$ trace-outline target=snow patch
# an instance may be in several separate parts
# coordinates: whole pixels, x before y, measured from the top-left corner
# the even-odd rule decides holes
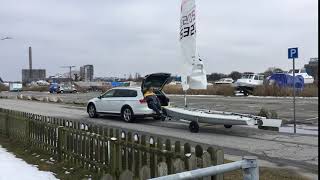
[[[41,171],[36,167],[26,163],[26,162],[21,159],[17,158],[12,153],[6,152],[8,151],[0,146],[0,180],[4,180],[11,179],[16,180],[14,179],[33,180],[55,180],[57,179],[53,174],[52,172]]]

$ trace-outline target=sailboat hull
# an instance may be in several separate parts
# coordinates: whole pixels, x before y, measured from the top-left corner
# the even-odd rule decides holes
[[[258,124],[257,120],[255,120],[251,118],[239,116],[240,115],[224,114],[208,113],[204,111],[195,111],[188,109],[183,108],[165,107],[166,112],[167,116],[171,117],[185,120],[190,121],[197,121],[201,123],[215,124],[226,125],[256,125]]]
[[[217,111],[197,109],[186,108],[172,107],[164,107],[167,116],[176,120],[181,120],[191,122],[191,121],[195,121],[199,123],[205,123],[215,125],[245,125],[254,126],[256,125],[262,127],[273,127],[278,128],[282,125],[282,120],[276,119],[267,119],[264,117],[251,115],[249,114],[244,114],[229,112]]]

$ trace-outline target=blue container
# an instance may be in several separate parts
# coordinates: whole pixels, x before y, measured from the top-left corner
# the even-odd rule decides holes
[[[271,75],[268,81],[269,81],[273,80],[277,86],[282,87],[293,87],[293,76],[290,75],[285,73],[276,73]],[[295,75],[295,88],[298,89],[302,90],[304,87],[304,79],[301,75],[297,75],[296,77]]]

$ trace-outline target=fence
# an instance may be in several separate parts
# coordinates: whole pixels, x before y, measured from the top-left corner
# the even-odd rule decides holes
[[[31,147],[43,150],[51,154],[59,161],[67,162],[75,165],[79,165],[101,175],[101,177],[108,179],[145,179],[157,177],[220,164],[223,164],[224,157],[222,149],[209,147],[178,139],[162,136],[158,136],[153,134],[114,127],[107,127],[102,125],[98,125],[83,121],[74,121],[22,112],[0,109],[0,135],[17,140]],[[211,179],[219,180],[223,179],[223,174],[212,176]]]

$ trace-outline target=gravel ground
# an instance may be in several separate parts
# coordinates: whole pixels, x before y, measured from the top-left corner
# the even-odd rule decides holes
[[[238,96],[234,97],[212,96],[188,96],[188,106],[196,108],[211,109],[225,111],[254,114],[259,112],[262,107],[267,109],[276,111],[280,119],[281,119],[286,123],[293,123],[293,109],[292,98],[280,97],[253,97],[255,96],[244,97]],[[296,100],[296,121],[299,123],[318,126],[318,97],[314,98],[310,98],[306,97],[305,98],[297,97]],[[38,97],[43,97],[47,96],[52,97],[60,97],[65,103],[72,104],[74,103],[79,104],[84,104],[90,99],[97,96],[101,93],[99,92],[79,93],[75,94],[50,94],[47,92],[34,92],[31,91],[27,92],[0,92],[0,97],[4,97],[15,98],[20,94]],[[169,95],[170,100],[173,105],[182,106],[184,105],[184,100],[183,96],[177,95]]]

